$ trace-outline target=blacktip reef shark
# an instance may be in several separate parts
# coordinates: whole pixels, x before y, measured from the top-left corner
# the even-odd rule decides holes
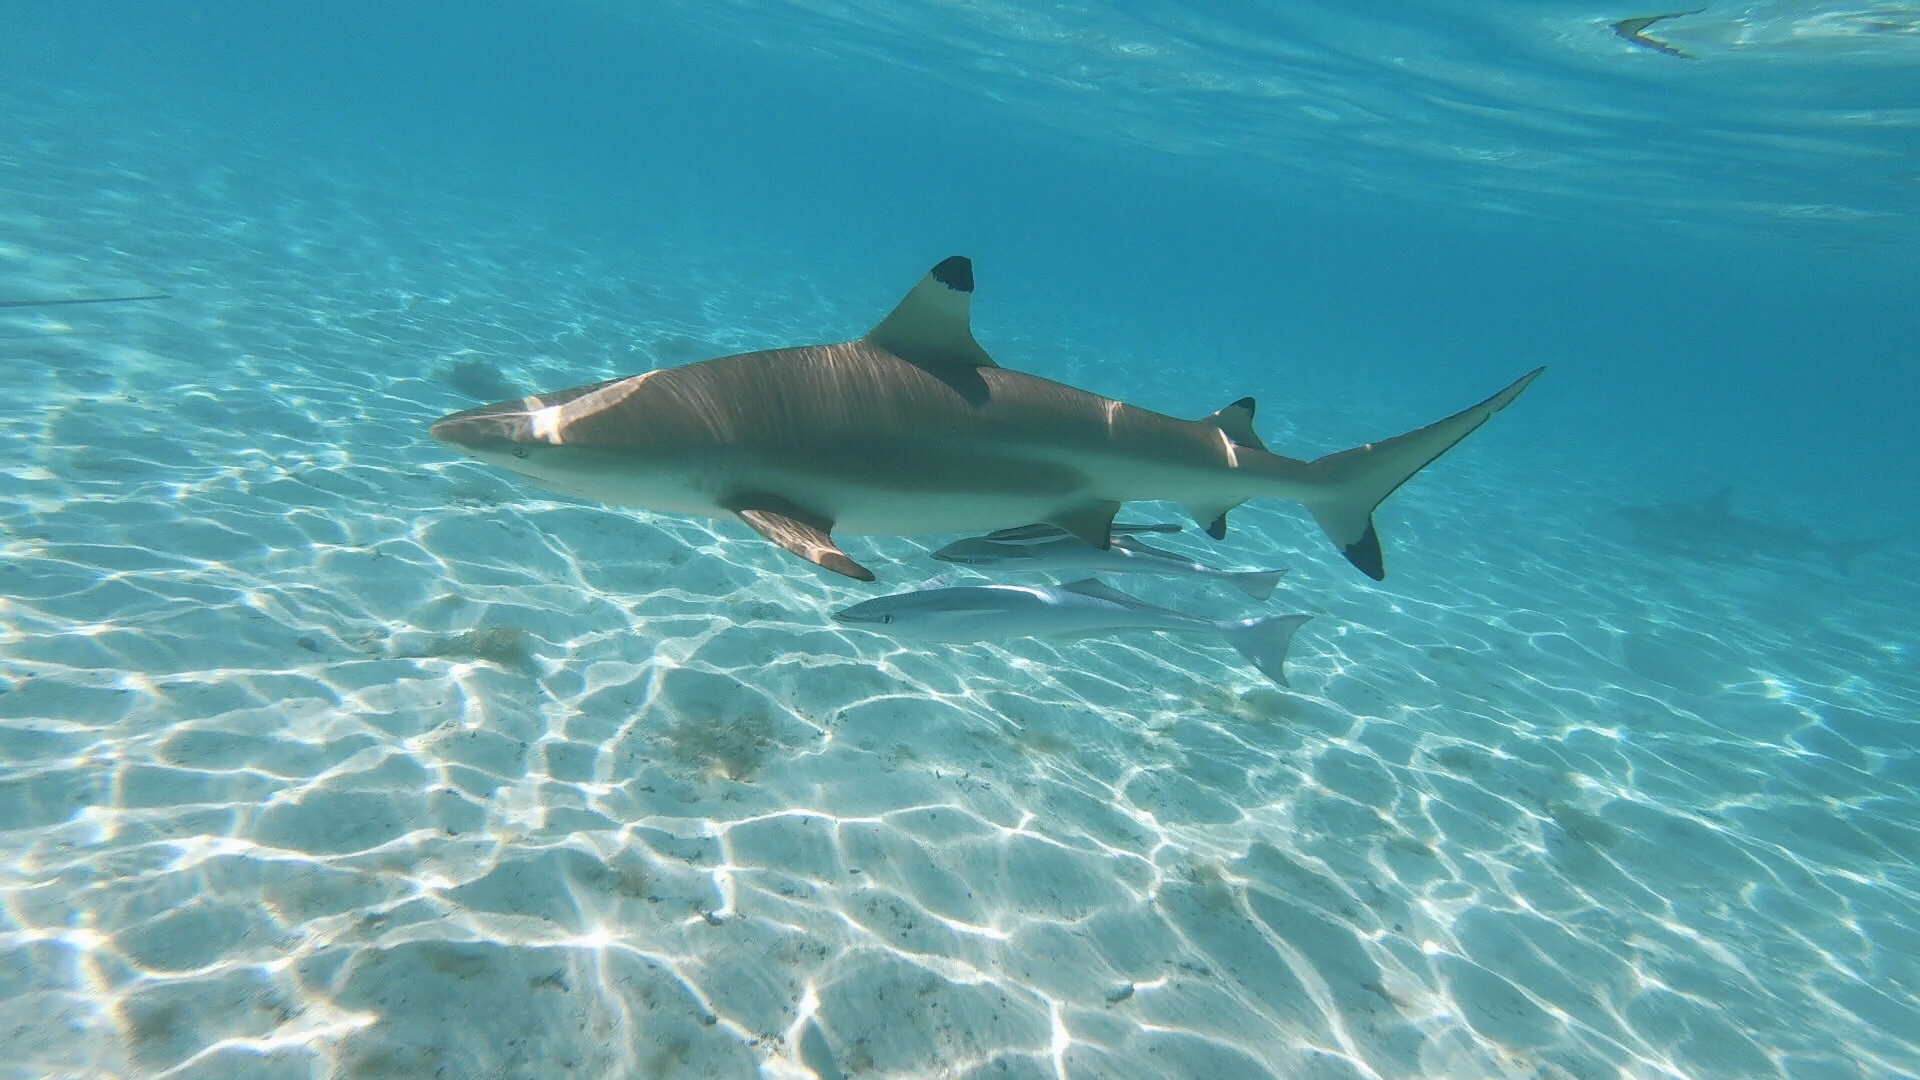
[[[1850,574],[1858,560],[1879,551],[1902,538],[1897,534],[1854,540],[1835,540],[1795,524],[1778,523],[1739,511],[1733,503],[1733,490],[1729,486],[1704,497],[1667,503],[1622,506],[1613,511],[1615,517],[1630,527],[1643,547],[1706,562],[1755,564],[1767,561],[1826,561],[1841,574]]]
[[[1140,541],[1135,534],[1145,532],[1180,532],[1180,526],[1171,524],[1113,525],[1109,549],[1103,551],[1052,525],[1033,525],[955,541],[932,553],[932,558],[984,570],[1051,573],[1070,570],[1079,572],[1141,574],[1195,577],[1230,585],[1256,600],[1267,600],[1286,570],[1232,571],[1218,569]]]
[[[432,438],[551,490],[613,504],[714,517],[733,515],[776,545],[825,569],[865,582],[874,575],[843,552],[831,534],[894,535],[983,531],[1045,522],[1105,550],[1118,507],[1135,500],[1178,500],[1217,539],[1225,537],[1227,512],[1253,496],[1274,496],[1302,502],[1349,561],[1376,580],[1385,572],[1371,511],[1388,494],[1515,399],[1540,372],[1538,368],[1481,403],[1419,430],[1304,462],[1268,452],[1253,431],[1254,401],[1246,397],[1198,421],[1167,416],[998,365],[974,339],[969,324],[974,275],[970,260],[956,255],[937,264],[867,335],[848,342],[743,353],[483,406],[448,415],[431,425]]]
[[[1650,16],[1636,17],[1620,20],[1611,24],[1611,28],[1617,37],[1631,44],[1678,58],[1693,59],[1692,55],[1663,40],[1648,35],[1644,32],[1654,24],[1687,15],[1698,14],[1706,9],[1701,9]]]
[[[1085,637],[1135,630],[1212,633],[1224,639],[1264,674],[1282,686],[1289,686],[1283,666],[1294,633],[1314,616],[1302,614],[1222,621],[1195,617],[1141,602],[1090,578],[1062,585],[1033,587],[1006,585],[935,587],[880,597],[834,612],[836,621],[900,639],[949,643],[968,643],[1028,636]]]

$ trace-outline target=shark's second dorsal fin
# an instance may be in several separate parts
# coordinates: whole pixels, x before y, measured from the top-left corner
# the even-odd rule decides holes
[[[1211,423],[1225,433],[1232,442],[1239,446],[1263,450],[1267,449],[1252,427],[1255,411],[1255,398],[1245,397],[1222,408],[1205,418],[1202,422]]]
[[[970,306],[974,283],[971,261],[963,256],[951,256],[933,267],[882,321],[866,335],[866,341],[910,363],[936,371],[998,366],[973,338],[970,328]]]

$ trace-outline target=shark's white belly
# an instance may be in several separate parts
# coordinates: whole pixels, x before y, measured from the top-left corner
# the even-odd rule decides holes
[[[898,470],[841,466],[830,469],[796,468],[760,455],[718,454],[696,464],[624,461],[617,456],[571,457],[565,454],[537,454],[525,460],[501,454],[496,462],[553,491],[611,504],[706,516],[729,516],[736,501],[761,493],[831,520],[835,533],[847,535],[910,535],[980,531],[1030,524],[1097,502],[1160,499],[1204,502],[1227,490],[1243,499],[1245,480],[1228,469],[1178,468],[1116,456],[1076,454],[1043,446],[1024,446],[1016,453],[997,445],[994,466],[969,482],[919,485]],[[1021,483],[1022,478],[1047,477],[1041,482]],[[961,445],[957,456],[965,457],[969,448]]]

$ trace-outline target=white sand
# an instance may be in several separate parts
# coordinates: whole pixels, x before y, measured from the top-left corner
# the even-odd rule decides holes
[[[0,1076],[100,1077],[973,1076],[990,1077],[1887,1077],[1920,1072],[1920,903],[1913,556],[1888,555],[1854,578],[1807,565],[1717,568],[1636,551],[1595,508],[1628,493],[1540,483],[1527,450],[1489,430],[1401,493],[1381,519],[1393,576],[1385,588],[1361,580],[1289,507],[1246,507],[1224,546],[1190,533],[1170,542],[1216,562],[1295,567],[1270,609],[1323,612],[1300,637],[1287,694],[1211,642],[1140,635],[1106,641],[915,649],[832,625],[828,612],[874,592],[818,574],[735,526],[562,502],[449,455],[424,439],[431,418],[469,404],[445,369],[475,358],[529,390],[865,326],[892,296],[835,296],[758,255],[665,244],[645,255],[571,249],[537,222],[416,192],[355,190],[270,161],[251,174],[132,175],[115,169],[189,133],[69,133],[52,126],[0,151],[0,292],[161,285],[180,294],[165,305],[0,313]],[[1006,362],[1078,379],[1074,347],[1049,360],[986,286],[981,331]],[[932,576],[928,540],[851,541],[891,585]],[[1223,591],[1141,579],[1124,583],[1146,600],[1224,616],[1249,610]],[[1328,417],[1323,444],[1382,434],[1382,414]],[[1164,386],[1103,386],[1151,404]]]

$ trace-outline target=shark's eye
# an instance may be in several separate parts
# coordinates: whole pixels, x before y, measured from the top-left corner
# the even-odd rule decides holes
[[[881,616],[881,623],[886,624],[891,623],[893,617],[889,614]]]
[[[524,459],[528,457],[529,452],[527,448],[523,446],[516,446],[512,451],[513,456],[520,459]]]

